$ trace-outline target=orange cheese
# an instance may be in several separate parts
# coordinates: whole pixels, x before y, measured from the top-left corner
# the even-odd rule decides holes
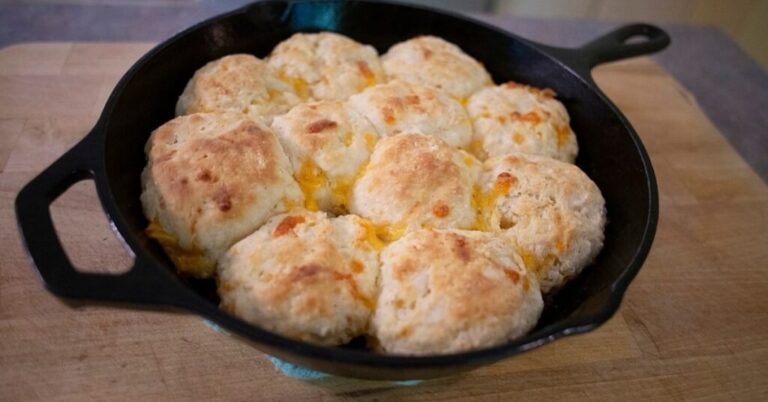
[[[204,255],[203,251],[196,247],[189,249],[182,248],[179,244],[175,236],[165,231],[157,221],[153,220],[144,231],[151,238],[155,239],[161,245],[176,267],[178,271],[200,278],[205,278],[213,275],[216,263]]]
[[[310,160],[305,160],[301,166],[295,177],[299,185],[305,196],[305,208],[311,211],[318,211],[319,209],[315,193],[327,183],[327,179],[324,173]]]

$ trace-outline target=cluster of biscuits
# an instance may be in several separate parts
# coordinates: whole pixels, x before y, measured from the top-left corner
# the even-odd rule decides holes
[[[278,45],[265,60],[246,54],[231,55],[211,62],[196,71],[178,100],[177,117],[153,131],[146,145],[148,163],[142,175],[142,204],[150,223],[147,234],[160,243],[181,273],[201,278],[216,277],[223,310],[263,328],[302,341],[328,345],[343,344],[358,336],[367,336],[376,350],[388,353],[419,355],[450,353],[501,344],[531,331],[543,310],[543,296],[562,285],[589,264],[602,247],[605,221],[604,201],[598,188],[573,162],[578,149],[567,111],[551,91],[511,82],[495,86],[483,65],[449,42],[425,35],[396,44],[381,58],[374,48],[334,33],[296,34]]]

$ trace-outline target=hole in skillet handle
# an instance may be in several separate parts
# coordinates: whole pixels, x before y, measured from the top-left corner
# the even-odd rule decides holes
[[[637,35],[634,35],[624,39],[623,43],[626,44],[637,44],[647,42],[651,39],[648,36],[640,34]]]
[[[65,253],[77,272],[119,275],[131,269],[135,261],[133,253],[125,247],[122,238],[119,233],[114,232],[106,216],[101,210],[93,180],[82,180],[75,183],[60,196],[56,198],[50,207],[52,217],[57,236],[61,242]]]
[[[66,253],[54,227],[50,205],[63,193],[78,182],[88,179],[95,180],[95,171],[97,164],[95,148],[96,137],[93,133],[100,130],[98,125],[89,135],[26,185],[17,196],[15,204],[17,222],[23,242],[34,265],[49,291],[69,302],[83,300],[150,305],[185,306],[184,289],[171,278],[170,274],[151,267],[146,257],[129,252],[134,259],[129,270],[119,274],[105,273],[103,269],[98,272],[82,272],[75,268]]]

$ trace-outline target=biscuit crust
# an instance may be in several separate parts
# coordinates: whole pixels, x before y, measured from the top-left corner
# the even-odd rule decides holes
[[[536,278],[529,275],[520,259],[502,238],[491,233],[469,231],[424,229],[410,233],[387,247],[381,254],[381,288],[372,328],[382,350],[387,353],[413,355],[444,354],[494,346],[523,335],[534,327],[543,309],[543,303]]]
[[[542,291],[546,293],[563,285],[570,279],[577,275],[592,261],[602,248],[606,221],[605,202],[598,187],[576,166],[552,159],[538,156],[521,154],[512,154],[487,160],[480,178],[480,186],[489,201],[483,215],[489,219],[491,228],[502,230],[514,245],[528,268],[538,276]]]
[[[215,260],[230,246],[256,229],[270,217],[302,202],[304,197],[299,187],[292,177],[292,169],[277,139],[269,128],[239,113],[224,112],[218,113],[196,114],[175,118],[152,132],[145,149],[148,163],[142,175],[143,192],[141,199],[146,216],[171,236],[180,250],[202,253],[207,263],[204,267],[176,265],[181,271],[200,277],[213,275]]]
[[[269,57],[268,62],[281,78],[292,84],[295,91],[301,98],[309,100],[342,100],[368,87],[384,81],[385,77],[377,52],[372,46],[359,43],[345,36],[329,32],[312,34],[298,33],[277,45]]]
[[[305,194],[305,207],[310,210],[324,210],[342,214],[348,210],[349,196],[352,184],[361,172],[369,158],[377,139],[375,128],[362,116],[342,102],[327,100],[300,104],[286,114],[275,118],[272,127],[291,161],[296,178]]]
[[[342,344],[366,332],[377,294],[378,260],[378,243],[370,241],[364,220],[355,216],[329,218],[324,212],[295,211],[276,216],[254,233],[233,246],[220,260],[218,288],[224,310],[247,321],[291,338],[313,343],[328,345]]]
[[[464,101],[473,93],[485,86],[493,85],[491,77],[482,64],[464,52],[456,45],[434,36],[421,36],[393,45],[386,54],[382,56],[382,63],[385,73],[392,79],[399,79],[411,83],[420,84],[441,90],[460,101]]]
[[[570,127],[570,119],[566,109],[555,97],[555,93],[548,89],[541,89],[512,82],[508,82],[499,86],[482,89],[472,96],[467,103],[467,109],[473,124],[474,133],[471,150],[477,156],[482,159],[504,155],[514,151],[545,156],[573,164],[578,151],[576,136]]]
[[[440,138],[414,133],[404,133],[381,139],[375,147],[369,163],[363,174],[354,184],[350,201],[350,211],[370,220],[382,229],[382,238],[393,240],[407,231],[423,227],[471,229],[476,221],[476,213],[471,203],[475,178],[479,170],[479,163],[469,154],[452,148]]]
[[[455,148],[468,149],[472,135],[472,126],[466,111],[460,103],[441,91],[418,84],[410,84],[404,81],[396,80],[371,87],[349,98],[350,106],[371,121],[381,136],[390,136],[405,132],[418,132],[439,137]]]
[[[248,114],[253,118],[269,123],[274,116],[284,113],[301,101],[289,84],[279,79],[271,67],[265,62],[251,55],[245,54],[234,54],[210,62],[195,72],[185,88],[176,105],[176,116],[203,112],[226,111],[234,111]]]

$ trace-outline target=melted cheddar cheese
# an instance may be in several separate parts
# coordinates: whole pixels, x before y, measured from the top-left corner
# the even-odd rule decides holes
[[[334,205],[338,207],[340,213],[346,213],[348,208],[349,196],[353,182],[353,180],[341,178],[336,180],[332,185],[330,190]]]
[[[518,253],[521,257],[526,268],[533,272],[539,272],[542,268],[546,267],[550,267],[558,263],[558,259],[555,255],[549,254],[546,255],[542,258],[538,258],[535,254],[524,248],[518,249]]]
[[[383,249],[386,245],[384,241],[378,237],[377,233],[376,228],[371,222],[366,219],[361,219],[363,227],[364,227],[366,232],[365,239],[368,244],[375,250],[379,251]]]
[[[497,180],[490,191],[484,191],[478,186],[474,186],[471,204],[477,214],[476,222],[471,229],[483,231],[492,231],[498,229],[491,219],[494,213],[497,199],[508,194],[512,184],[510,180]]]
[[[485,155],[486,153],[484,149],[483,142],[479,139],[472,139],[469,146],[469,149],[472,154],[479,156]]]
[[[394,242],[403,236],[407,228],[404,223],[399,223],[391,225],[376,225],[376,235],[386,243]]]
[[[374,249],[379,251],[386,247],[390,243],[397,240],[402,237],[406,230],[406,226],[403,224],[387,225],[376,225],[366,219],[362,219],[362,224],[366,231],[365,239]]]
[[[458,152],[461,155],[463,163],[468,167],[472,167],[477,163],[479,163],[478,159],[475,156],[468,152],[462,149],[459,149]]]
[[[377,136],[374,134],[369,132],[365,132],[363,135],[366,142],[367,147],[369,151],[373,151],[374,148],[377,141]]]
[[[295,177],[301,189],[305,195],[305,208],[311,211],[318,211],[319,209],[315,192],[326,185],[327,179],[324,173],[310,160],[305,160],[301,166]]]
[[[371,73],[372,74],[364,74],[365,80],[365,86],[364,88],[370,87],[376,85],[377,83],[376,77]]]
[[[283,81],[287,83],[292,87],[294,91],[300,98],[305,99],[309,98],[309,85],[304,79],[297,77],[293,77],[287,76],[281,73],[278,73],[278,78]]]
[[[164,230],[157,220],[153,220],[144,231],[149,237],[159,242],[176,267],[178,271],[200,278],[210,277],[213,273],[216,264],[210,259],[204,255],[203,251],[196,247],[189,249],[185,249],[180,246],[176,237]]]
[[[557,140],[557,144],[558,148],[562,148],[568,141],[571,135],[570,132],[569,128],[566,126],[557,126],[556,128]]]
[[[342,138],[342,140],[343,144],[347,147],[350,147],[353,143],[354,138],[351,132],[347,131],[348,132],[345,132]]]

